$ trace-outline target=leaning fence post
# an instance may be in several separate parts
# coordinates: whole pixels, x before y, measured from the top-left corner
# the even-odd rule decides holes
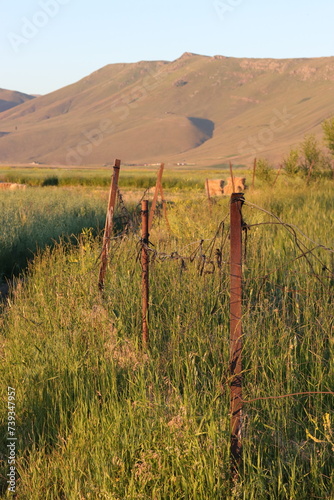
[[[118,181],[121,162],[119,159],[115,159],[115,164],[113,168],[113,173],[109,195],[108,207],[107,212],[104,232],[102,248],[101,257],[101,262],[99,274],[98,286],[100,291],[103,291],[104,287],[105,277],[108,263],[108,259],[110,246],[110,240],[113,224],[113,219],[114,209],[116,200],[118,185]]]
[[[171,234],[171,229],[167,215],[167,208],[166,201],[164,198],[164,194],[162,184],[160,181],[160,191],[161,199],[163,210],[163,212],[168,230]]]
[[[230,213],[230,381],[231,421],[231,446],[230,450],[231,458],[231,471],[234,479],[237,477],[239,468],[242,462],[242,360],[241,356],[242,352],[242,215],[241,211],[244,200],[243,195],[239,193],[233,193],[231,196]]]
[[[155,213],[157,200],[161,184],[162,177],[164,168],[164,163],[161,163],[160,168],[158,172],[156,184],[152,203],[150,212],[149,217],[148,229],[151,230],[154,214]]]
[[[234,180],[233,167],[231,161],[229,163],[230,173],[232,185],[233,193],[235,193],[235,184]]]
[[[206,192],[208,201],[209,209],[209,213],[211,217],[212,214],[212,200],[210,194],[209,179],[206,178],[205,183]]]
[[[209,183],[209,179],[206,178],[205,182],[206,192],[209,204],[210,206],[211,199],[210,194]]]
[[[258,159],[254,158],[253,168],[252,177],[252,187],[254,190],[255,182],[255,177],[257,164],[257,160]]]
[[[143,200],[141,205],[142,225],[142,252],[141,256],[142,278],[142,337],[143,345],[147,346],[149,338],[148,325],[148,312],[149,290],[149,265],[148,246],[149,242],[148,215],[148,200]]]
[[[283,164],[280,164],[278,171],[273,184],[272,187],[274,187],[276,183],[283,168]]]

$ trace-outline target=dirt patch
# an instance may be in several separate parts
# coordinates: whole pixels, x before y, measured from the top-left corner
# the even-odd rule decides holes
[[[4,182],[0,182],[0,189],[10,190],[19,189],[26,189],[27,185],[25,184],[14,183]]]

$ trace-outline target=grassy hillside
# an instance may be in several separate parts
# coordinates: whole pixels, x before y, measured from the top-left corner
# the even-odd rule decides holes
[[[1,142],[0,162],[28,162],[37,161],[67,165],[102,164],[115,157],[121,157],[123,162],[180,161],[201,163],[205,161],[213,164],[232,159],[237,163],[246,162],[255,156],[266,155],[274,159],[281,159],[282,154],[302,139],[305,133],[320,134],[322,121],[334,114],[333,93],[334,71],[334,58],[278,60],[266,59],[238,59],[219,56],[207,57],[186,53],[174,62],[159,61],[109,65],[95,72],[78,82],[1,114],[0,119]]]

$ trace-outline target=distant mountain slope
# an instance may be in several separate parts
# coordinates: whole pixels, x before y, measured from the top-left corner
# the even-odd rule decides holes
[[[224,161],[245,162],[256,156],[266,156],[277,160],[292,146],[301,141],[306,133],[321,135],[321,122],[334,114],[334,58],[296,59],[287,60],[226,58],[222,56],[209,57],[186,53],[174,62],[160,61],[108,65],[76,83],[8,110],[0,114],[0,162],[27,162],[34,161],[64,164],[99,164],[109,162],[118,156],[123,162],[182,161],[211,164]]]
[[[34,98],[34,96],[15,91],[13,91],[5,89],[0,89],[0,113],[7,110],[17,106],[25,102]]]

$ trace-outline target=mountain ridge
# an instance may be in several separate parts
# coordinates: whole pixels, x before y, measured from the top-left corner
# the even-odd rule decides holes
[[[113,157],[120,157],[125,162],[149,162],[153,161],[211,163],[228,161],[247,162],[254,156],[266,156],[275,161],[304,138],[305,134],[313,133],[320,138],[322,121],[334,114],[334,57],[290,59],[250,59],[221,56],[204,56],[187,52],[174,61],[145,61],[111,64],[97,70],[77,82],[46,95],[40,96],[0,113],[0,162],[37,162],[70,165],[109,163]]]

